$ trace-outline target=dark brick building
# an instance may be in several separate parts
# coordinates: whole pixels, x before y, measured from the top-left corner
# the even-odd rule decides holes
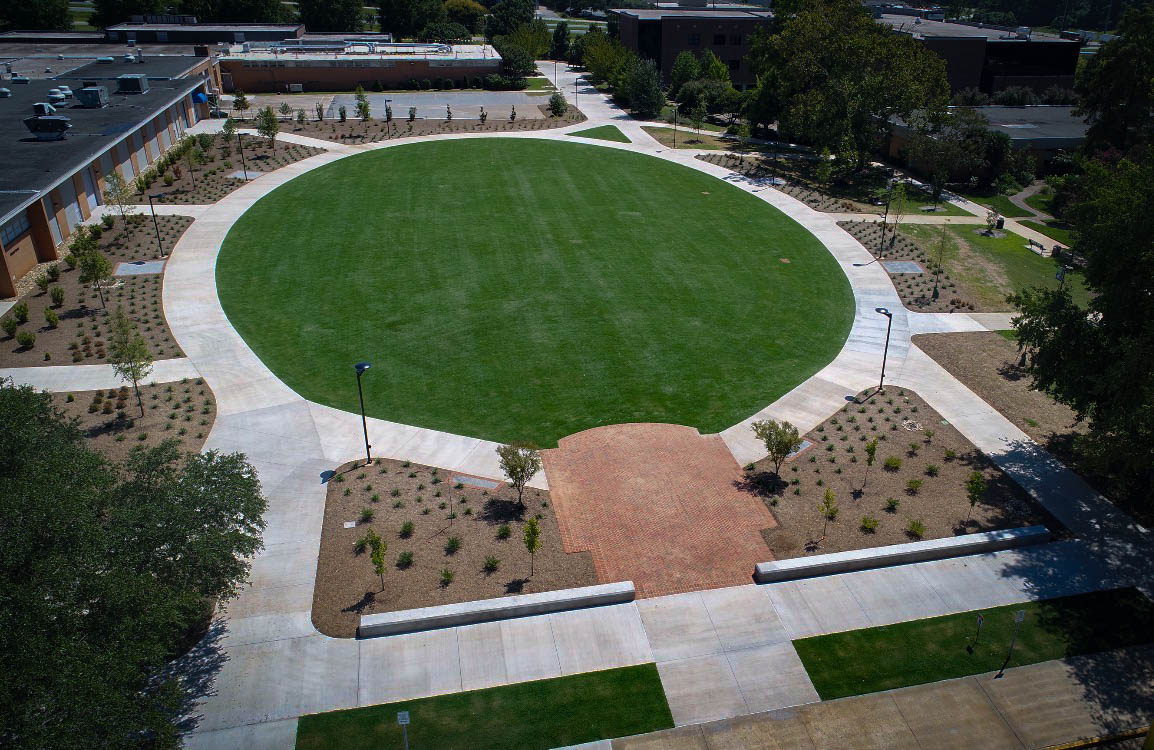
[[[751,88],[757,81],[745,58],[749,50],[749,39],[755,30],[767,23],[772,16],[771,12],[747,9],[679,9],[624,9],[610,10],[620,18],[620,39],[623,45],[643,57],[657,62],[664,78],[668,81],[674,61],[680,52],[689,51],[699,54],[710,49],[729,66],[732,83],[738,89]]]

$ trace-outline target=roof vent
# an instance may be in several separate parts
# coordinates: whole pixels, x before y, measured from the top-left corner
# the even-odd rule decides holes
[[[58,103],[62,101],[67,97],[57,88],[51,88],[47,93],[47,97],[51,103]]]
[[[7,98],[11,97],[11,90],[7,88],[0,87],[0,98]]]
[[[45,116],[54,115],[56,111],[55,107],[52,104],[43,102],[33,103],[33,113],[37,116]]]
[[[88,108],[102,108],[108,106],[109,100],[107,87],[101,86],[89,86],[76,91],[76,97],[81,106]]]
[[[118,88],[116,93],[125,94],[142,94],[149,92],[149,84],[147,76],[142,74],[125,74],[117,77]]]
[[[60,85],[56,88],[64,95],[66,99],[72,98],[73,92],[70,86],[64,85]]]
[[[100,57],[96,58],[96,63],[101,64],[110,64],[114,62],[114,58],[110,56]]]
[[[127,63],[131,63],[135,62],[135,57],[132,53],[127,53],[123,55],[123,62]]]

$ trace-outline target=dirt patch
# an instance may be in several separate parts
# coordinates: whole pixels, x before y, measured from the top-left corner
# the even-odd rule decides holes
[[[35,341],[32,347],[22,346],[16,338],[0,333],[0,367],[23,367],[107,363],[106,343],[111,317],[108,313],[121,304],[129,316],[136,321],[155,359],[177,358],[184,356],[172,335],[162,309],[162,274],[115,277],[104,290],[105,306],[91,286],[79,282],[80,272],[61,260],[55,264],[60,276],[45,293],[36,288],[20,301],[28,307],[28,320],[17,329],[35,334]],[[155,229],[150,218],[138,216],[126,225],[118,219],[112,229],[101,229],[98,241],[101,250],[115,267],[118,262],[155,259],[158,255]],[[169,252],[192,222],[189,217],[157,216],[164,252]],[[57,287],[64,293],[63,301],[58,305],[51,296]],[[54,328],[46,319],[49,310],[59,319]],[[3,318],[14,318],[17,311],[13,308]]]
[[[587,552],[565,554],[548,491],[526,489],[523,509],[517,503],[515,491],[503,484],[491,489],[457,483],[454,473],[442,469],[379,458],[371,467],[355,462],[339,466],[328,485],[312,612],[313,624],[324,634],[336,637],[353,637],[361,615],[597,584],[591,557]],[[383,589],[367,551],[357,554],[355,544],[370,528],[388,544]],[[523,542],[524,522],[532,517],[539,521],[542,545],[532,562]],[[484,563],[489,555],[500,560],[496,570],[487,573]],[[441,570],[453,571],[452,583],[442,583]],[[460,548],[451,554],[447,548],[452,538],[459,539]],[[405,535],[402,526],[409,521],[413,526],[411,534]],[[366,508],[372,512],[372,520],[360,521]],[[508,526],[508,538],[499,538],[503,526]],[[411,553],[412,561],[405,565],[401,555]],[[343,528],[348,521],[358,522],[355,528]]]
[[[266,138],[242,134],[243,152],[236,136],[227,141],[222,134],[198,134],[197,138],[204,155],[201,163],[190,163],[183,157],[156,181],[148,191],[154,194],[163,193],[165,197],[153,199],[156,203],[194,205],[212,204],[245,184],[245,180],[232,177],[233,173],[245,171],[270,172],[292,163],[324,152],[323,149],[280,141],[271,146]],[[147,205],[147,197],[143,193],[133,196],[137,203]],[[241,123],[242,128],[252,123]]]
[[[834,181],[832,185],[821,185],[816,176],[817,160],[812,157],[796,155],[778,158],[762,155],[741,155],[734,153],[700,155],[695,158],[735,171],[753,179],[780,178],[783,182],[777,189],[819,211],[837,213],[878,213],[881,209],[874,203],[875,193],[885,185],[885,171],[871,166],[854,175],[848,175]]]
[[[884,393],[847,406],[804,437],[813,444],[783,465],[780,480],[773,474],[773,464],[766,458],[746,469],[741,488],[762,497],[780,525],[763,533],[776,559],[821,554],[1044,523],[1057,531],[1059,527],[1023,490],[912,391],[890,388]],[[980,471],[988,485],[980,502],[971,510],[966,491],[966,481],[972,472]],[[818,510],[827,490],[832,490],[838,510],[835,518],[827,521]],[[867,470],[866,443],[877,438],[876,463]],[[866,518],[876,520],[876,528],[868,530],[862,525]]]
[[[355,119],[349,119],[342,123],[337,119],[328,119],[321,121],[311,119],[302,124],[294,122],[283,126],[285,132],[341,143],[356,144],[380,142],[394,139],[453,133],[527,132],[565,127],[587,120],[583,114],[572,107],[564,117],[556,118],[549,115],[547,105],[540,105],[539,109],[547,116],[543,119],[517,119],[511,122],[508,117],[509,113],[492,111],[484,124],[478,120],[455,120],[451,121],[419,119],[408,121],[404,113],[396,112],[392,123],[381,120],[362,121]]]
[[[145,412],[142,417],[135,393],[130,385],[114,389],[51,394],[53,402],[65,415],[76,419],[80,430],[92,448],[117,462],[123,461],[132,449],[138,447],[152,447],[167,439],[177,439],[183,452],[199,452],[206,441],[216,417],[216,404],[214,395],[203,379],[198,378],[169,383],[144,385],[139,389]]]

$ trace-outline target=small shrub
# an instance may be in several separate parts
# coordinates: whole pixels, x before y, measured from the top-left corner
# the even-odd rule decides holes
[[[2,326],[5,333],[9,338],[15,337],[19,324],[14,317],[7,317],[0,322],[0,326]]]
[[[956,452],[952,449],[945,449],[945,460],[950,461],[954,460],[957,456]]]
[[[461,542],[460,538],[455,536],[448,539],[444,548],[447,555],[452,555],[461,549]]]
[[[497,571],[500,564],[500,560],[493,556],[486,556],[483,566],[483,570],[487,573],[492,573]]]
[[[410,538],[414,532],[415,526],[412,521],[405,521],[400,528],[399,536],[402,538]]]
[[[863,533],[875,533],[878,527],[879,523],[878,519],[870,516],[864,516],[861,521],[860,528]]]
[[[446,587],[451,584],[454,578],[454,573],[450,569],[446,568],[440,571],[440,580],[442,587]]]
[[[396,567],[402,569],[408,569],[413,563],[413,553],[410,551],[403,551],[398,554],[396,562]]]
[[[899,457],[893,456],[889,456],[884,460],[883,467],[886,471],[896,472],[901,469],[902,461]]]
[[[908,535],[915,539],[920,539],[924,537],[926,530],[924,523],[922,521],[915,519],[911,519],[907,525],[905,530]]]
[[[399,489],[395,488],[390,491],[390,496],[393,497],[399,497],[401,493]]]
[[[940,471],[939,467],[935,464],[931,464],[926,467],[925,472],[927,476],[932,477],[936,477],[939,475]]]
[[[498,528],[496,535],[498,539],[504,540],[509,538],[511,534],[511,530],[509,524],[501,524]]]
[[[923,484],[923,479],[909,479],[906,483],[906,491],[911,495],[917,495]]]
[[[25,303],[22,302],[15,305],[11,310],[13,318],[15,319],[18,324],[23,324],[29,321],[29,306]]]
[[[360,517],[360,523],[367,523],[372,521],[375,516],[375,512],[372,508],[366,507],[361,510]]]
[[[917,455],[920,449],[921,445],[917,442],[913,442],[909,444],[908,455],[912,457]]]
[[[19,331],[16,335],[16,340],[20,346],[26,349],[30,349],[34,347],[36,339],[36,335],[30,331]]]
[[[368,548],[370,536],[366,534],[357,539],[354,545],[354,554],[359,555],[364,553]]]
[[[896,498],[892,497],[888,497],[885,502],[885,507],[888,512],[896,512],[901,502]]]
[[[53,286],[50,291],[50,296],[54,305],[59,306],[63,304],[65,297],[65,292],[62,286]]]

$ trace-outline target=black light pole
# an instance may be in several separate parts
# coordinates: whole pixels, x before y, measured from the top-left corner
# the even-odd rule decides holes
[[[154,207],[153,198],[161,199],[165,197],[166,193],[160,193],[156,195],[147,194],[148,199],[158,245],[158,254],[162,257],[165,255]]]
[[[242,160],[242,167],[244,171],[244,178],[247,182],[247,166],[246,166],[243,148],[243,141],[239,129],[236,133],[239,148]]]
[[[890,338],[890,334],[892,326],[892,314],[887,308],[879,307],[874,310],[887,317],[887,330],[884,350],[883,353],[883,361],[881,371],[881,377],[879,382],[878,393],[882,392],[884,384],[884,377],[886,361],[888,356],[888,345]]]
[[[362,422],[366,454],[366,466],[372,462],[367,432],[367,421],[365,411],[362,385],[361,384],[361,375],[371,367],[370,362],[359,362],[355,366],[362,418]]]

